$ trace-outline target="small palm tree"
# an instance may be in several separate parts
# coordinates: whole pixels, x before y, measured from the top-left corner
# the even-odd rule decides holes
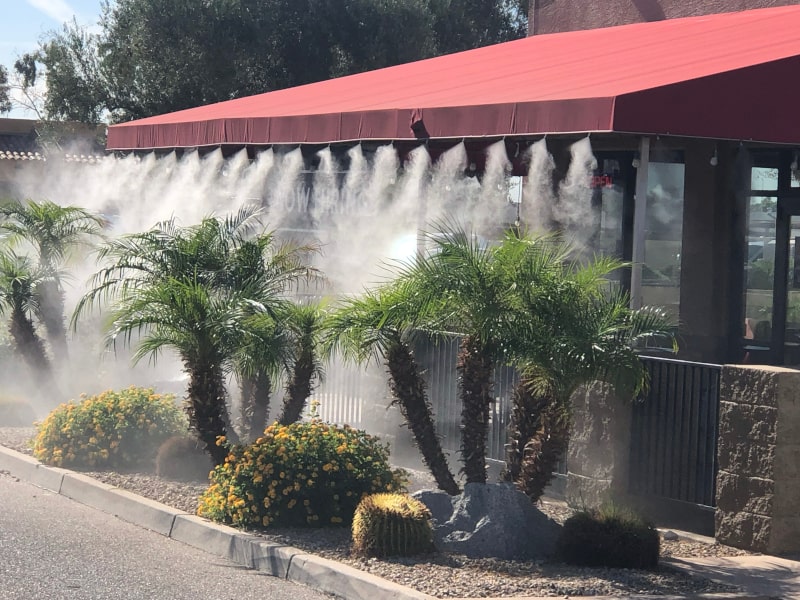
[[[73,327],[83,311],[105,299],[115,301],[112,340],[124,333],[128,342],[134,330],[144,334],[139,352],[155,355],[161,347],[171,347],[178,352],[190,377],[189,396],[190,421],[214,460],[224,459],[224,451],[213,443],[219,435],[236,436],[229,423],[225,389],[225,374],[232,370],[252,391],[252,410],[247,414],[261,425],[248,424],[249,432],[263,426],[268,408],[273,374],[285,348],[277,318],[289,303],[285,295],[291,285],[312,270],[302,261],[308,248],[277,243],[271,234],[252,234],[258,225],[257,210],[244,209],[225,219],[209,217],[196,226],[180,227],[172,219],[147,232],[124,236],[107,244],[99,253],[100,259],[110,262],[92,278],[92,288],[80,301],[73,316]],[[149,299],[154,304],[149,308],[143,303]]]
[[[614,259],[599,257],[584,265],[571,261],[572,248],[552,237],[519,237],[508,235],[500,248],[501,261],[505,266],[510,287],[514,290],[512,326],[507,333],[508,347],[523,376],[514,392],[505,477],[535,501],[540,497],[568,443],[571,418],[570,399],[580,386],[596,381],[608,382],[623,397],[634,398],[647,384],[647,373],[636,352],[637,347],[656,337],[664,337],[675,342],[671,332],[674,325],[661,309],[649,308],[630,310],[628,295],[610,290],[608,276],[624,264]]]
[[[290,306],[288,313],[284,316],[290,339],[289,360],[286,370],[287,381],[285,398],[279,422],[285,426],[300,420],[308,400],[316,383],[322,380],[324,372],[319,349],[325,324],[323,310],[319,304],[295,304]]]
[[[240,292],[253,299],[254,318],[250,322],[260,343],[241,347],[235,369],[240,381],[242,396],[242,418],[243,438],[260,434],[266,427],[273,384],[283,371],[287,371],[290,384],[293,380],[292,370],[303,369],[302,360],[306,357],[297,352],[296,343],[292,341],[297,335],[294,325],[303,312],[286,297],[286,292],[303,281],[321,279],[319,273],[307,264],[306,257],[316,251],[315,247],[287,242],[278,244],[272,233],[266,233],[247,240],[237,240],[224,254],[225,264],[214,281],[215,285]],[[310,380],[315,374],[314,370],[300,374],[301,378],[295,385],[301,385],[303,376],[310,394]]]
[[[425,384],[411,350],[410,339],[423,314],[415,305],[412,288],[401,280],[367,292],[360,298],[347,300],[342,307],[331,315],[326,324],[326,345],[331,349],[339,352],[347,359],[362,363],[375,359],[384,361],[389,373],[393,403],[399,406],[425,462],[435,479],[439,488],[451,495],[457,495],[460,490],[451,472],[436,432],[432,409],[427,397]]]
[[[227,454],[227,448],[217,445],[218,437],[227,435],[226,395],[225,378],[230,366],[230,356],[243,340],[251,341],[252,330],[244,325],[250,312],[249,301],[240,295],[223,293],[197,281],[189,281],[184,278],[165,278],[118,298],[112,313],[108,342],[112,345],[118,342],[131,345],[133,334],[141,335],[133,361],[138,361],[147,356],[154,360],[167,347],[177,352],[189,377],[186,405],[190,423],[215,464],[222,464]]]
[[[10,233],[12,241],[24,240],[33,246],[38,256],[39,267],[48,277],[40,283],[40,315],[53,351],[59,363],[68,360],[65,320],[63,281],[63,267],[70,253],[93,236],[100,234],[103,223],[101,218],[81,208],[73,206],[62,207],[50,201],[39,202],[29,201],[25,203],[11,203],[0,207],[0,215],[5,218],[0,222],[0,228]]]
[[[36,331],[33,318],[40,313],[39,290],[46,278],[36,264],[28,257],[18,255],[11,250],[0,251],[0,313],[10,313],[9,330],[16,350],[34,374],[34,379],[44,381],[44,390],[52,394],[57,394],[52,368],[42,340]]]
[[[233,369],[239,381],[241,396],[240,417],[240,434],[243,439],[250,440],[260,435],[267,425],[274,381],[280,376],[282,366],[289,352],[288,347],[289,342],[286,332],[271,315],[264,313],[248,314],[244,325],[252,335],[248,338],[242,338],[233,353]],[[247,312],[253,312],[251,306]]]
[[[492,376],[494,369],[505,355],[504,338],[507,327],[510,288],[496,259],[497,247],[480,244],[478,239],[459,226],[446,226],[429,236],[433,249],[429,254],[420,256],[404,269],[403,276],[414,284],[419,307],[436,303],[438,313],[424,325],[440,333],[455,333],[463,335],[457,359],[457,369],[459,377],[459,392],[462,408],[461,422],[462,428],[461,452],[466,483],[486,483],[486,448],[490,410],[492,401]]]

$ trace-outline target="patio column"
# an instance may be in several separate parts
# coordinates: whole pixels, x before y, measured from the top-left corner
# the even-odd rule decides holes
[[[628,490],[629,464],[631,433],[632,403],[621,401],[609,385],[598,382],[580,389],[572,396],[573,419],[567,456],[568,471],[565,496],[568,504],[582,508],[598,508],[605,502],[623,498]]]
[[[645,259],[646,225],[646,218],[650,140],[647,136],[640,139],[639,162],[637,169],[634,210],[633,229],[632,252],[631,284],[631,308],[637,309],[642,307],[642,269]]]
[[[718,541],[727,545],[770,554],[800,553],[800,393],[800,371],[770,366],[724,366],[722,372],[718,446],[717,507],[715,518],[715,534]]]

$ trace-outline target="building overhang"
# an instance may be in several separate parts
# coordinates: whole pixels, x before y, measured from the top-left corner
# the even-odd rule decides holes
[[[481,138],[528,138],[544,134],[593,133],[609,132],[697,137],[800,145],[800,119],[796,118],[800,77],[800,5],[530,37],[459,53],[147,118],[109,127],[108,150],[147,150],[214,146],[328,144],[362,141]]]

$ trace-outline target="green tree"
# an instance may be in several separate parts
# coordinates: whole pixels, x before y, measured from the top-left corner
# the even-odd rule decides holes
[[[134,334],[141,335],[133,360],[138,361],[147,356],[154,358],[167,347],[177,351],[189,376],[186,407],[190,424],[215,464],[222,464],[228,452],[226,448],[217,444],[217,438],[229,434],[226,400],[225,376],[232,350],[253,334],[252,329],[243,326],[250,308],[247,299],[237,294],[221,292],[183,275],[178,278],[166,278],[153,281],[119,298],[113,307],[108,338],[110,343],[120,342],[130,345]]]
[[[38,258],[38,267],[47,276],[39,282],[40,314],[55,358],[61,366],[68,361],[63,282],[65,274],[64,267],[73,251],[101,232],[102,220],[85,209],[73,206],[63,207],[48,201],[39,202],[29,201],[23,203],[9,203],[0,207],[0,215],[4,220],[0,222],[0,229],[10,233],[10,243],[25,241],[33,247]]]
[[[289,335],[288,364],[286,370],[286,386],[284,402],[279,420],[282,425],[289,425],[301,419],[304,409],[316,383],[322,380],[324,373],[320,349],[325,327],[325,322],[322,307],[318,304],[292,304],[284,318]]]
[[[0,313],[9,314],[9,330],[14,348],[32,371],[34,380],[43,382],[42,391],[56,395],[57,391],[50,362],[43,342],[36,331],[33,318],[41,312],[38,292],[47,276],[29,257],[19,255],[8,249],[2,249],[0,253]]]
[[[462,408],[461,421],[461,455],[466,483],[486,483],[486,447],[490,409],[493,400],[492,377],[494,369],[504,357],[506,336],[508,328],[510,287],[496,258],[497,247],[482,244],[476,237],[457,225],[446,225],[428,236],[433,249],[429,254],[418,257],[403,273],[417,287],[416,296],[422,306],[435,302],[439,302],[438,315],[425,325],[443,334],[456,333],[462,336],[457,361],[459,396]]]
[[[393,401],[398,406],[410,429],[424,461],[434,477],[439,488],[451,495],[459,494],[459,488],[451,472],[436,432],[432,408],[427,397],[425,383],[413,355],[410,340],[416,328],[425,322],[422,317],[436,305],[435,301],[418,304],[413,287],[402,279],[365,294],[359,298],[347,300],[342,307],[331,315],[326,324],[326,344],[347,359],[362,363],[372,360],[383,360],[388,370]]]
[[[331,63],[327,77],[351,74],[414,61],[440,54],[434,30],[435,17],[430,8],[430,0],[350,0],[343,8],[342,3],[330,2],[322,3],[325,19],[329,26]]]
[[[244,294],[254,301],[253,316],[248,323],[258,334],[259,343],[243,345],[236,354],[234,369],[239,377],[242,394],[242,417],[243,436],[259,435],[266,427],[274,381],[284,372],[291,385],[296,386],[295,395],[307,388],[309,394],[312,386],[311,380],[318,374],[316,358],[313,347],[299,349],[305,335],[315,336],[314,313],[306,313],[285,296],[285,292],[303,281],[318,279],[320,274],[306,263],[308,256],[317,251],[316,247],[288,242],[279,244],[272,233],[264,233],[245,240],[235,233],[217,232],[209,246],[219,245],[219,250],[214,253],[225,261],[220,265],[207,265],[218,274],[213,284]],[[302,331],[310,327],[312,331]]]
[[[157,354],[161,347],[170,347],[178,352],[190,377],[188,409],[191,423],[214,460],[219,460],[225,451],[214,445],[218,435],[233,435],[226,403],[225,374],[233,370],[253,391],[251,417],[265,419],[271,391],[272,374],[286,352],[281,327],[276,326],[289,303],[286,294],[290,287],[312,271],[304,261],[308,247],[277,243],[271,233],[254,233],[260,225],[255,209],[243,209],[226,219],[208,217],[196,226],[180,227],[172,219],[147,232],[128,235],[109,242],[100,251],[100,259],[109,263],[93,277],[92,288],[80,301],[73,316],[73,326],[85,310],[105,299],[113,300],[115,318],[110,338],[113,342],[122,334],[124,343],[130,343],[133,331],[143,332],[136,358]],[[262,425],[248,423],[248,432]]]
[[[100,124],[107,105],[107,87],[101,73],[101,63],[98,56],[98,36],[81,27],[74,20],[63,25],[60,31],[52,32],[49,38],[42,41],[36,51],[22,55],[15,63],[14,68],[20,79],[20,90],[29,96],[44,72],[48,90],[43,103],[43,114],[37,116],[57,121],[77,121],[90,124]],[[36,102],[29,102],[29,108],[38,109]]]
[[[346,75],[520,37],[525,35],[526,11],[515,8],[519,0],[499,0],[477,3],[458,0],[230,0],[209,3],[191,0],[120,0],[105,2],[98,35],[92,34],[71,22],[52,35],[24,60],[25,71],[36,79],[36,69],[31,70],[31,61],[43,68],[49,86],[45,110],[49,118],[66,118],[95,123],[107,113],[114,122],[139,118]]]
[[[0,64],[0,113],[9,113],[13,107],[9,93],[10,89],[8,77],[8,72],[4,66]]]
[[[491,2],[476,2],[472,0],[430,0],[430,7],[434,17],[434,29],[436,37],[438,53],[444,54],[462,51],[524,37],[527,33],[527,22],[528,0],[502,0]]]
[[[521,379],[514,392],[504,477],[535,501],[541,496],[568,444],[571,418],[571,398],[579,387],[597,381],[609,383],[619,396],[632,401],[647,385],[647,373],[635,350],[655,338],[667,339],[674,344],[672,333],[674,325],[663,310],[651,307],[635,310],[630,309],[627,295],[610,289],[609,276],[624,265],[615,259],[596,257],[585,265],[575,262],[573,248],[552,237],[519,237],[509,234],[500,247],[497,258],[505,271],[509,287],[513,292],[510,307],[511,317],[506,339],[510,357],[521,371]]]

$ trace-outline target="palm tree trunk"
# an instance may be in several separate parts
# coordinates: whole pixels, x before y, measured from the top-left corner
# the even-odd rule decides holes
[[[312,390],[312,380],[315,369],[313,350],[310,346],[303,348],[298,359],[294,365],[291,378],[286,389],[286,395],[281,416],[279,420],[282,425],[288,425],[300,420],[308,398]]]
[[[462,429],[461,452],[466,483],[485,483],[487,478],[486,467],[486,448],[490,407],[493,364],[479,340],[471,336],[467,336],[462,340],[458,358],[457,367],[462,407]]]
[[[393,396],[410,428],[425,463],[430,470],[439,488],[452,496],[459,494],[460,490],[449,467],[436,432],[431,406],[427,399],[425,385],[411,351],[407,344],[397,341],[389,347],[386,358],[386,362],[390,375],[390,385]]]
[[[69,360],[67,342],[67,336],[64,318],[64,305],[63,292],[57,282],[47,281],[41,285],[41,305],[42,321],[47,334],[47,338],[50,344],[57,367],[66,365]]]
[[[266,429],[270,403],[272,386],[270,376],[265,372],[261,371],[254,377],[254,401],[252,419],[250,425],[250,435],[254,437],[260,436]]]
[[[225,447],[217,445],[217,437],[226,435],[226,427],[224,414],[226,410],[224,379],[220,365],[206,364],[187,365],[190,379],[188,389],[187,411],[191,428],[195,430],[206,451],[212,459],[215,465],[221,465],[229,452]]]
[[[506,468],[503,475],[506,480],[513,481],[518,489],[527,495],[533,502],[537,502],[552,479],[559,460],[566,450],[569,439],[569,417],[563,407],[554,399],[545,395],[533,395],[527,383],[523,378],[514,391],[514,406],[512,410]]]
[[[255,385],[254,378],[247,376],[242,376],[240,382],[241,403],[240,407],[239,428],[241,434],[241,438],[247,440],[251,439],[251,425],[253,421],[253,416],[255,408]]]
[[[522,469],[525,445],[533,436],[539,426],[539,417],[547,400],[542,396],[534,397],[525,382],[521,381],[515,387],[512,394],[512,407],[508,432],[508,441],[506,445],[506,462],[504,470],[501,476],[506,481],[514,482],[519,481]]]
[[[16,306],[12,311],[9,330],[17,350],[31,370],[34,375],[35,380],[41,382],[41,386],[46,393],[58,397],[60,394],[57,388],[50,363],[43,342],[36,332],[32,320],[20,309]]]
[[[241,394],[242,398],[241,413],[241,439],[251,441],[262,433],[266,427],[271,395],[271,378],[264,372],[260,372],[254,375],[243,377],[241,383]]]

